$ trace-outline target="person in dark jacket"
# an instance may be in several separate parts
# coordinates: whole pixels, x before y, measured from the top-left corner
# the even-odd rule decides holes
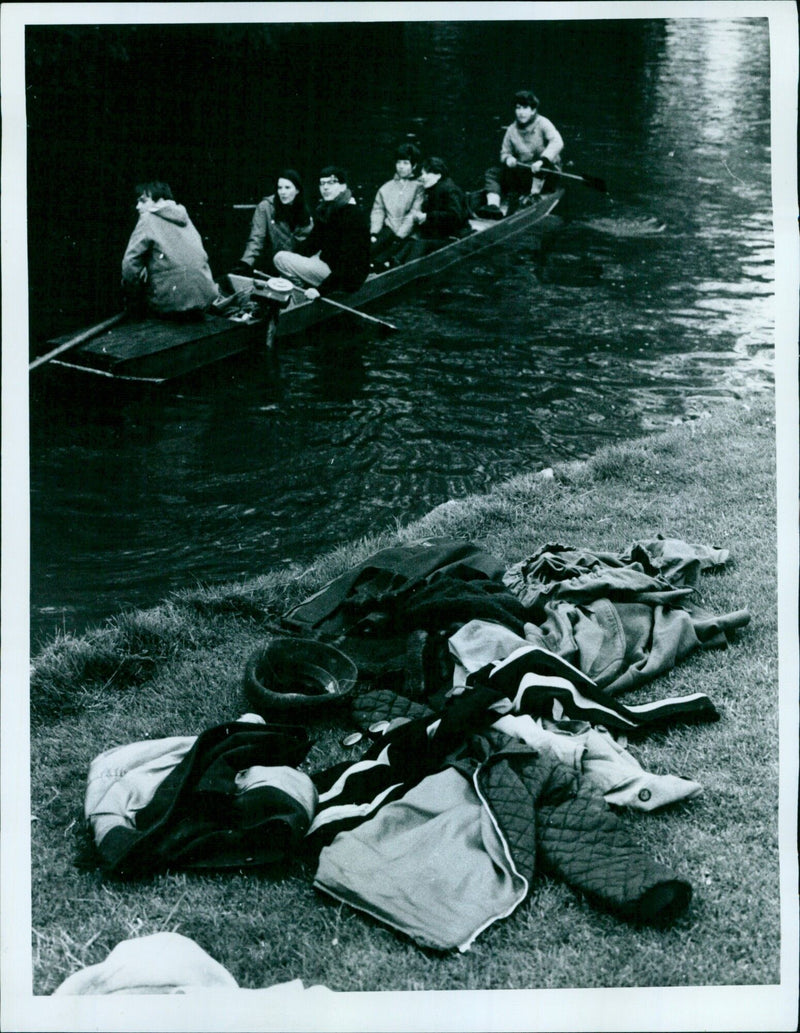
[[[347,183],[347,172],[339,166],[329,165],[321,170],[319,183],[322,200],[315,210],[313,230],[304,243],[302,254],[284,250],[277,252],[272,260],[279,273],[293,281],[307,286],[305,293],[309,299],[338,290],[354,292],[365,280],[369,270],[370,254],[370,239],[368,222],[352,195]]]
[[[158,180],[136,185],[138,220],[126,247],[121,266],[122,286],[129,304],[135,311],[144,309],[151,314],[164,318],[181,319],[199,318],[218,296],[218,288],[213,279],[200,235],[190,219],[184,206],[176,203],[169,185]]]
[[[450,177],[446,163],[439,157],[429,157],[421,163],[420,177],[425,193],[421,209],[413,214],[419,228],[420,240],[415,242],[416,250],[414,257],[433,251],[447,243],[452,238],[466,236],[471,231],[469,221],[470,209],[465,193]]]

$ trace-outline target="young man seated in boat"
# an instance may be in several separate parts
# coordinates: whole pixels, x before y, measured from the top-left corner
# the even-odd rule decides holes
[[[456,239],[469,235],[472,231],[469,221],[470,207],[466,194],[451,178],[446,164],[440,157],[428,157],[422,163],[419,177],[425,192],[421,207],[413,212],[413,217],[419,228],[419,239],[411,241],[409,252],[404,259],[416,258],[434,251]]]
[[[303,253],[283,250],[274,255],[273,262],[279,274],[304,287],[307,298],[312,299],[336,290],[352,292],[360,287],[369,272],[370,254],[370,238],[368,222],[352,195],[347,183],[348,173],[340,166],[330,165],[321,170],[319,184],[321,201],[314,211],[314,226],[309,236],[299,246]]]
[[[530,203],[532,198],[546,188],[546,177],[540,174],[548,168],[560,168],[560,157],[564,146],[562,137],[551,121],[539,113],[539,100],[532,91],[522,90],[515,95],[515,121],[506,129],[500,149],[500,164],[486,171],[484,184],[486,203],[477,213],[481,218],[502,219],[501,197],[507,199],[507,214],[512,214],[518,205]]]
[[[219,295],[218,288],[213,279],[200,235],[191,221],[184,206],[176,203],[168,183],[151,181],[136,186],[138,220],[128,242],[122,261],[122,285],[131,309],[143,315],[147,313],[169,319],[199,319]]]

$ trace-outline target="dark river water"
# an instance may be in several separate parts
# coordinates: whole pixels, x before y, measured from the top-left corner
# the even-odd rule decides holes
[[[74,379],[52,366],[30,376],[31,632],[35,649],[56,631],[81,631],[126,608],[154,605],[174,588],[250,577],[416,518],[444,501],[485,490],[515,474],[590,455],[601,445],[656,430],[773,389],[774,325],[768,26],[765,19],[663,21],[452,23],[250,26],[36,28],[27,39],[31,350],[43,351],[46,337],[79,329],[119,310],[118,263],[134,221],[131,188],[138,177],[166,177],[204,235],[214,273],[221,276],[241,254],[250,217],[231,205],[257,201],[279,168],[293,164],[310,183],[330,160],[346,165],[365,205],[393,169],[393,146],[413,132],[427,152],[443,155],[461,185],[473,188],[496,156],[517,88],[532,87],[565,139],[567,168],[604,177],[608,195],[576,184],[543,231],[516,238],[369,309],[399,327],[389,337],[348,316],[281,345],[276,368],[257,355],[237,357],[177,382],[145,388]],[[59,267],[70,272],[37,291],[37,276]]]

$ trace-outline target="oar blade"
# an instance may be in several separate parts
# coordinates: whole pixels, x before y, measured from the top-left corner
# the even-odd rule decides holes
[[[608,191],[606,182],[601,178],[585,174],[581,174],[581,178],[587,186],[600,192],[607,193]]]

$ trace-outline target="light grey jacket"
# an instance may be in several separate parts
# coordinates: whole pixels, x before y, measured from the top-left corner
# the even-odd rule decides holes
[[[128,243],[122,262],[122,284],[131,287],[143,286],[149,308],[157,314],[177,313],[198,309],[205,310],[219,294],[214,282],[200,235],[189,218],[185,207],[172,200],[158,200],[141,213]]]
[[[259,256],[265,254],[269,259],[278,251],[283,250],[296,251],[298,243],[308,237],[313,227],[313,219],[309,218],[308,224],[293,231],[287,224],[276,219],[275,204],[275,196],[271,195],[262,199],[256,208],[252,219],[250,233],[241,261],[253,267]]]
[[[375,236],[385,225],[398,237],[403,239],[411,235],[415,227],[413,211],[421,211],[424,198],[424,188],[417,179],[404,179],[396,174],[393,179],[383,184],[377,192],[370,215],[370,233]]]

